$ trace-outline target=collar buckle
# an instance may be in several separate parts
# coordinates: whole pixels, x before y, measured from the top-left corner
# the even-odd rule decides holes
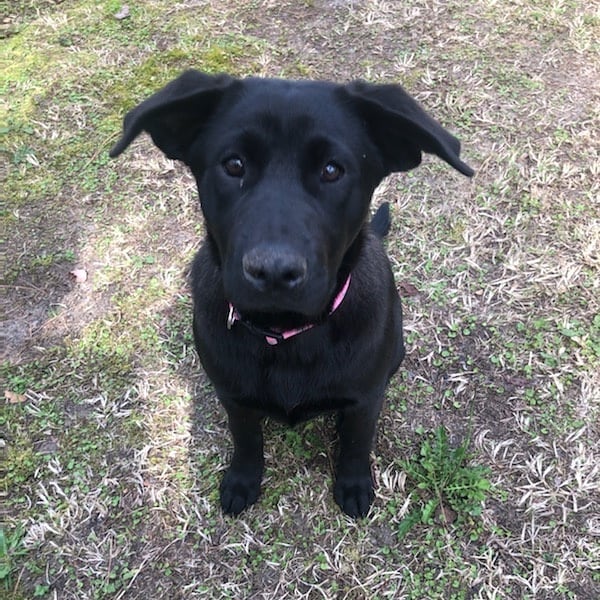
[[[236,311],[233,305],[229,303],[229,310],[226,323],[227,329],[230,330],[238,318]]]

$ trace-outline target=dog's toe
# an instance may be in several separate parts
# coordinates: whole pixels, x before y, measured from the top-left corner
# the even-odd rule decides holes
[[[334,489],[334,498],[336,502],[347,515],[353,518],[361,518],[366,516],[374,497],[373,483],[370,475],[359,477],[338,477]]]
[[[226,473],[222,481],[220,488],[220,496],[221,506],[224,513],[234,515],[238,515],[245,509],[256,502],[259,496],[261,479],[229,469]]]

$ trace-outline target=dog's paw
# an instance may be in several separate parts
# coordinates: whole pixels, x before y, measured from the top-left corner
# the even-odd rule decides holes
[[[220,490],[220,498],[222,510],[225,514],[238,515],[245,509],[256,502],[259,496],[260,490],[261,476],[250,475],[230,468],[225,474],[221,483]]]
[[[361,518],[366,516],[374,497],[374,492],[372,479],[370,473],[368,475],[338,476],[334,488],[334,498],[336,502],[347,515],[353,518]]]

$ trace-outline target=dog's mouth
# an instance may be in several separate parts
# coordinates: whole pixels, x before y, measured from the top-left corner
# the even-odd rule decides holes
[[[266,331],[272,331],[277,332],[283,330],[302,327],[307,324],[319,320],[302,314],[288,311],[282,312],[277,312],[273,311],[269,312],[246,311],[239,314],[244,321],[251,323],[257,327]]]
[[[273,287],[265,287],[249,284],[247,280],[239,276],[237,272],[228,277],[227,269],[224,269],[225,297],[235,308],[241,317],[261,327],[275,329],[300,327],[310,322],[318,322],[326,315],[339,287],[336,279],[332,282],[326,271],[315,272],[299,285],[286,287],[281,286]]]
[[[274,330],[287,328],[300,327],[310,322],[319,322],[327,312],[326,303],[313,301],[305,298],[273,297],[249,297],[245,295],[238,300],[234,295],[227,299],[235,309],[240,318],[253,323],[260,327]]]
[[[274,340],[281,341],[324,323],[331,314],[336,311],[343,301],[349,289],[351,278],[349,273],[338,278],[338,283],[333,294],[324,309],[313,315],[289,310],[280,310],[276,307],[270,310],[253,310],[239,311],[233,304],[229,304],[229,311],[227,321],[228,328],[230,328],[238,321],[254,333]]]

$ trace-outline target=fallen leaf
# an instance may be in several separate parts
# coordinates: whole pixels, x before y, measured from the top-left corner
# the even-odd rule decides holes
[[[5,393],[4,393],[6,401],[10,404],[14,404],[21,403],[25,402],[26,398],[27,397],[23,394],[19,394],[5,389]]]
[[[400,295],[404,297],[411,297],[415,296],[419,294],[419,290],[415,286],[409,282],[403,281],[398,284],[399,290]]]
[[[122,5],[120,9],[114,15],[114,17],[118,20],[122,20],[129,17],[130,15],[129,5]]]
[[[451,524],[455,522],[458,516],[458,515],[453,509],[448,506],[438,506],[436,511],[435,518],[436,522],[443,524]]]
[[[84,269],[75,269],[71,271],[70,270],[69,274],[72,280],[76,283],[82,283],[86,281],[87,279],[87,271]]]
[[[42,454],[51,454],[57,452],[59,448],[59,444],[57,438],[53,437],[49,437],[42,440],[34,444],[35,451]]]

